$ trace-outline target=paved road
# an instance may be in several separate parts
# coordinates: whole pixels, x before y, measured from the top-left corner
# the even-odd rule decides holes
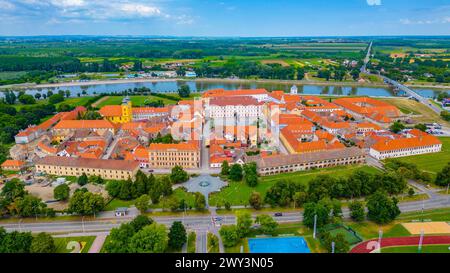
[[[115,219],[91,221],[64,221],[21,223],[20,222],[14,223],[0,224],[8,231],[15,231],[48,232],[52,233],[73,232],[89,232],[108,231],[122,223],[130,221],[132,218],[124,218],[119,220]],[[450,196],[443,195],[435,193],[434,197],[427,200],[401,203],[400,202],[399,207],[402,212],[409,212],[440,208],[450,207]],[[202,215],[200,216],[188,216],[184,217],[184,223],[186,227],[195,230],[209,230],[211,223],[211,215]],[[283,216],[273,218],[278,222],[282,223],[291,222],[297,222],[302,220],[302,216],[301,212],[284,212]],[[155,221],[169,226],[175,221],[179,221],[182,217],[169,216],[171,217],[153,217]],[[235,224],[235,219],[234,214],[223,216],[222,224]],[[349,218],[349,212],[347,208],[343,208],[343,216]]]
[[[203,230],[196,232],[196,253],[207,253],[207,232]]]

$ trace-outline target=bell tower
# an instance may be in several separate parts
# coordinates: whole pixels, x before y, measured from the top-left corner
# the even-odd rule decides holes
[[[124,98],[121,105],[122,111],[122,116],[121,118],[123,123],[127,122],[131,122],[132,120],[132,103],[129,97],[128,96]]]

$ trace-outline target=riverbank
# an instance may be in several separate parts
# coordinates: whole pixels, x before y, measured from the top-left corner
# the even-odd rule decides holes
[[[322,81],[300,80],[285,80],[263,79],[233,79],[211,78],[197,78],[193,79],[179,78],[164,79],[156,78],[145,78],[143,79],[138,79],[96,80],[84,82],[65,82],[49,84],[34,84],[30,83],[11,85],[0,86],[0,89],[8,89],[12,88],[19,89],[57,88],[65,87],[80,86],[107,85],[115,84],[138,83],[167,82],[186,81],[218,83],[240,84],[238,83],[246,84],[253,83],[258,84],[275,84],[310,85],[325,86],[360,87],[380,87],[384,88],[389,87],[387,84],[381,83],[353,82]],[[444,89],[450,89],[450,86],[443,85],[409,84],[405,84],[406,86],[414,88],[426,88],[439,90]]]

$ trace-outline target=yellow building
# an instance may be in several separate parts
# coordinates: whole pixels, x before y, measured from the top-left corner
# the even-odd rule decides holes
[[[79,177],[84,173],[88,176],[100,176],[104,179],[119,180],[125,180],[129,178],[134,178],[134,177],[139,169],[139,162],[135,161],[119,160],[87,159],[89,158],[58,157],[56,156],[48,156],[37,160],[35,166],[37,172],[51,175],[64,176],[74,176]]]
[[[123,100],[121,105],[109,105],[102,107],[99,111],[100,114],[107,120],[111,122],[116,124],[119,123],[127,123],[132,121],[132,103],[128,96]]]

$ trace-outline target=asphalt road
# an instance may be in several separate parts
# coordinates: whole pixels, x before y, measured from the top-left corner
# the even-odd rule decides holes
[[[57,233],[80,232],[91,232],[108,231],[115,227],[119,226],[120,224],[131,220],[131,218],[124,218],[119,220],[115,219],[109,219],[94,221],[53,221],[49,222],[15,223],[0,224],[8,231],[21,231],[42,232]],[[409,212],[433,209],[450,207],[450,196],[435,194],[433,198],[421,201],[408,202],[399,204],[399,207],[402,212]],[[203,215],[201,216],[188,216],[184,217],[184,224],[188,229],[202,231],[210,229],[212,224],[210,215]],[[294,222],[302,221],[302,214],[299,212],[286,212],[280,217],[273,217],[276,221],[281,223]],[[153,217],[153,219],[159,223],[169,226],[175,221],[182,221],[181,217],[169,216],[171,217]],[[234,215],[226,215],[221,217],[223,217],[222,224],[235,224],[235,219]],[[349,212],[347,208],[343,208],[343,214],[345,218],[349,218]]]

